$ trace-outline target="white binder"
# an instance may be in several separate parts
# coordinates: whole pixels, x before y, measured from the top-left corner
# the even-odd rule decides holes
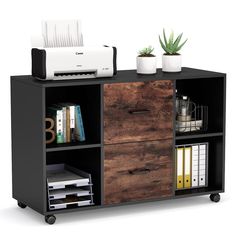
[[[206,184],[206,157],[207,151],[206,144],[200,144],[199,147],[199,186],[205,186]]]
[[[192,187],[198,187],[199,183],[199,160],[198,162],[199,158],[199,146],[197,145],[193,145],[192,148]]]

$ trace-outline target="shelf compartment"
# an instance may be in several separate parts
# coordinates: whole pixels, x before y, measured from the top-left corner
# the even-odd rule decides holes
[[[46,88],[45,95],[46,93],[46,98],[45,102],[46,108],[51,106],[55,104],[64,103],[72,103],[80,106],[82,116],[85,135],[86,141],[79,142],[79,141],[67,143],[58,144],[54,142],[55,143],[47,144],[46,147],[48,149],[58,147],[63,147],[79,145],[83,145],[96,144],[101,143],[101,85],[82,85],[80,86],[72,86],[52,87]]]
[[[224,161],[223,136],[214,136],[212,137],[206,137],[187,139],[180,140],[176,140],[176,145],[181,145],[193,143],[199,143],[208,142],[208,187],[203,187],[205,188],[200,187],[198,188],[184,189],[176,190],[174,194],[179,195],[191,193],[196,193],[204,191],[212,191],[223,190],[224,188]]]
[[[223,132],[224,106],[224,77],[220,77],[216,78],[206,78],[187,80],[176,80],[176,88],[178,93],[189,97],[191,101],[197,104],[203,105],[208,107],[208,127],[207,131],[213,133],[219,132]],[[187,132],[184,133],[187,135]]]
[[[92,187],[93,189],[93,201],[95,205],[100,205],[101,203],[101,181],[102,177],[101,168],[102,170],[101,163],[102,163],[101,158],[101,148],[99,147],[93,147],[95,148],[80,149],[57,151],[46,152],[46,163],[47,165],[56,164],[65,164],[88,173],[91,174],[91,177],[93,185]],[[70,207],[76,207],[76,205],[71,206]]]

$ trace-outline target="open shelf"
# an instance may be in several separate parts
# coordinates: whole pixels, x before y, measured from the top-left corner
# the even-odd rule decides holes
[[[224,157],[223,140],[223,136],[219,135],[214,136],[203,137],[184,139],[176,140],[176,145],[192,144],[197,143],[208,142],[208,171],[207,169],[208,177],[208,186],[206,187],[193,188],[185,189],[176,189],[175,194],[176,195],[180,195],[191,194],[215,191],[222,191],[224,188]]]
[[[101,157],[101,148],[95,147],[93,148],[82,149],[72,150],[62,150],[59,152],[57,151],[47,152],[46,159],[46,163],[47,165],[56,164],[66,164],[73,167],[85,172],[91,174],[92,185],[93,193],[94,205],[92,206],[88,206],[91,207],[101,205],[101,188],[102,184],[101,162],[102,164]],[[68,209],[73,208],[78,209],[82,207],[79,207],[70,206],[67,208],[62,210],[62,211],[66,211]]]
[[[57,150],[62,150],[73,149],[76,147],[81,147],[84,145],[96,145],[101,143],[101,85],[84,85],[82,86],[72,86],[52,87],[46,88],[46,108],[54,104],[63,103],[73,103],[80,106],[86,140],[82,142],[77,141],[69,143],[57,144],[56,142],[46,145],[47,151],[54,150],[59,149]]]
[[[190,100],[199,105],[203,105],[208,107],[208,126],[206,130],[207,134],[219,133],[223,132],[224,106],[224,89],[223,91],[224,83],[224,78],[219,77],[217,78],[206,78],[187,80],[176,80],[176,88],[179,94],[190,97]],[[180,133],[176,133],[176,138],[189,135],[191,133],[186,132]],[[198,132],[192,132],[191,134],[194,138],[194,135],[198,135]]]

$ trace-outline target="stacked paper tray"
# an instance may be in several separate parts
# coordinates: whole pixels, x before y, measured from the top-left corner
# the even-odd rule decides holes
[[[91,175],[87,173],[75,168],[68,165],[62,164],[58,164],[54,165],[47,165],[47,173],[48,195],[49,210],[61,209],[66,208],[72,205],[76,207],[80,206],[93,205],[93,197],[92,186]]]

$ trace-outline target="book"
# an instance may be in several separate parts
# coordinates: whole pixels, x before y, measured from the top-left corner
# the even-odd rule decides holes
[[[63,141],[65,144],[66,140],[66,107],[62,107],[63,119]]]
[[[66,142],[70,142],[71,141],[70,130],[70,110],[68,106],[66,108]]]
[[[79,105],[76,105],[75,108],[75,136],[76,140],[81,141],[85,141],[85,134],[84,129],[82,116],[81,111],[81,109]]]
[[[63,129],[63,116],[62,109],[61,109],[56,106],[51,106],[47,108],[47,113],[49,117],[53,118],[54,122],[55,121],[56,141],[58,143],[62,143],[64,142]]]
[[[75,141],[75,133],[74,135],[75,129],[75,108],[76,104],[70,103],[59,103],[58,106],[60,106],[63,110],[63,114],[64,120],[63,118],[64,124],[64,142],[71,142]]]

